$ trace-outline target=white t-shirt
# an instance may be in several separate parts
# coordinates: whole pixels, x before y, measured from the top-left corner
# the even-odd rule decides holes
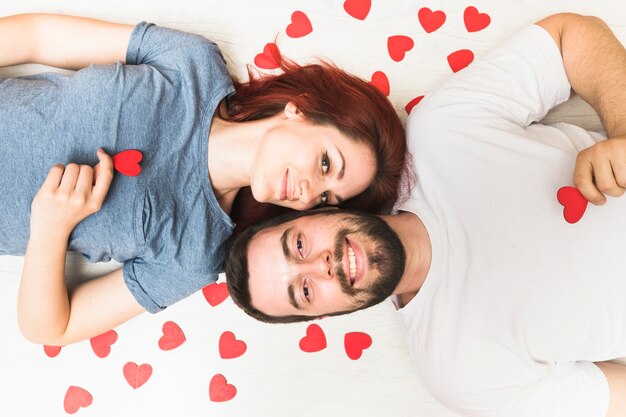
[[[531,26],[454,76],[417,106],[408,119],[408,138],[418,182],[409,199],[397,209],[416,213],[424,222],[432,243],[432,263],[425,283],[413,300],[399,312],[406,322],[408,341],[419,373],[431,394],[449,408],[470,416],[516,417],[604,417],[608,408],[608,383],[595,362],[626,356],[626,196],[609,200],[603,207],[589,206],[579,223],[567,223],[556,195],[560,187],[572,184],[576,153],[602,139],[601,135],[567,124],[549,126],[536,124],[553,107],[569,99],[570,87],[558,48],[547,32],[538,26]]]

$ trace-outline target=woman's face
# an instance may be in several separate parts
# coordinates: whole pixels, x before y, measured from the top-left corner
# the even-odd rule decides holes
[[[285,117],[262,138],[254,160],[250,179],[253,196],[259,202],[270,203],[298,210],[305,210],[321,205],[336,205],[363,192],[374,178],[376,163],[373,151],[365,144],[357,143],[341,133],[335,127],[315,125],[300,114],[294,104],[290,103],[285,107]]]

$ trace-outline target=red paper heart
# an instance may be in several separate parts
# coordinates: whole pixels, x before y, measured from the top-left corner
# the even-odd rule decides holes
[[[162,329],[163,336],[159,340],[158,345],[160,349],[166,351],[174,349],[178,347],[186,341],[186,337],[184,333],[180,327],[176,323],[172,321],[168,321],[163,324]]]
[[[275,43],[267,43],[264,48],[262,53],[257,54],[254,59],[254,63],[257,67],[270,70],[279,68],[279,64],[277,58],[279,54],[279,49]]]
[[[324,332],[318,324],[312,324],[307,327],[306,336],[301,339],[299,343],[299,346],[302,351],[311,353],[321,351],[327,347],[327,343]]]
[[[407,114],[410,114],[411,110],[424,98],[424,95],[421,95],[411,100],[405,107]]]
[[[148,381],[152,374],[153,370],[150,364],[146,364],[138,365],[133,362],[129,362],[124,365],[123,369],[123,373],[125,378],[128,383],[133,389],[137,389]]]
[[[217,374],[212,377],[210,382],[209,389],[209,396],[211,401],[217,402],[221,402],[228,401],[235,397],[237,391],[236,387],[232,385],[227,383],[226,379],[222,374]]]
[[[390,92],[390,88],[389,81],[385,73],[381,71],[377,71],[372,75],[371,80],[371,84],[380,90],[385,96],[389,96]]]
[[[347,356],[352,360],[356,360],[360,358],[362,354],[362,351],[370,347],[372,343],[372,339],[368,334],[361,332],[350,332],[345,335],[344,340],[344,345]]]
[[[286,32],[289,37],[293,38],[297,38],[305,36],[312,32],[313,28],[309,19],[303,12],[299,11],[295,11],[291,16],[291,23],[287,27]]]
[[[201,290],[206,300],[210,305],[214,307],[218,305],[224,301],[228,296],[228,289],[226,283],[222,282],[223,283],[213,283],[206,286]]]
[[[77,412],[81,407],[88,407],[92,404],[93,398],[91,394],[86,390],[80,387],[74,386],[70,386],[67,390],[65,395],[64,402],[64,407],[65,411],[69,414],[73,414]]]
[[[404,58],[406,53],[414,47],[414,41],[410,37],[402,35],[398,35],[389,37],[387,42],[388,50],[391,59],[397,62],[402,61]]]
[[[433,32],[440,28],[446,21],[446,14],[442,11],[438,10],[434,11],[426,7],[422,7],[418,12],[418,19],[421,25],[427,33]]]
[[[491,20],[490,16],[485,13],[480,13],[474,6],[470,6],[465,9],[464,14],[464,22],[466,29],[470,32],[476,32],[481,30],[485,28],[490,24]]]
[[[371,6],[371,0],[346,0],[343,6],[345,11],[351,16],[359,20],[364,20],[370,12]]]
[[[97,357],[103,358],[107,357],[111,351],[111,346],[116,342],[118,338],[118,334],[113,330],[109,331],[90,339],[90,343],[93,350]]]
[[[224,331],[220,337],[219,342],[219,349],[220,355],[222,359],[231,359],[236,358],[244,354],[247,350],[247,346],[245,342],[236,339],[235,335],[229,331]]]
[[[459,50],[450,54],[447,58],[449,65],[453,72],[457,72],[466,67],[473,61],[474,55],[472,51],[465,49]]]
[[[140,174],[141,170],[139,163],[143,157],[141,152],[137,150],[132,149],[130,150],[125,150],[116,154],[112,157],[114,166],[115,169],[122,174],[128,176],[136,176]]]
[[[49,357],[52,358],[57,357],[60,352],[62,347],[58,346],[51,346],[45,345],[43,346],[45,354]]]
[[[576,187],[564,186],[559,189],[557,193],[557,198],[560,204],[564,206],[563,215],[564,218],[568,223],[573,224],[579,221],[583,216],[588,204],[588,202]]]

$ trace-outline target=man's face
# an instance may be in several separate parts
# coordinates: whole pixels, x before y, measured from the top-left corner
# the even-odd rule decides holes
[[[348,214],[337,211],[299,218],[290,222],[261,231],[250,241],[247,252],[251,301],[252,306],[263,313],[273,316],[304,315],[309,316],[321,316],[332,313],[353,311],[370,303],[377,294],[383,294],[383,298],[391,294],[404,272],[404,251],[397,236],[382,219],[377,217]]]

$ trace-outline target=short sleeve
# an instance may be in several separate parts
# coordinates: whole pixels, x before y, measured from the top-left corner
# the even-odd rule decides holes
[[[550,34],[540,26],[532,25],[520,31],[511,38],[453,76],[431,95],[427,95],[425,100],[415,109],[445,110],[447,116],[455,115],[466,120],[478,120],[482,118],[503,119],[521,126],[526,126],[543,118],[549,110],[568,99],[571,91],[559,49]]]
[[[123,272],[125,283],[139,304],[151,313],[156,313],[164,309],[168,306],[189,296],[209,284],[216,281],[218,276],[213,274],[195,273],[184,271],[154,262],[147,262],[138,257],[125,262],[123,266]]]
[[[557,365],[549,368],[544,376],[523,385],[518,385],[507,388],[501,388],[496,395],[482,395],[477,392],[474,401],[474,406],[469,409],[457,410],[465,414],[474,416],[491,417],[507,416],[512,417],[605,417],[609,407],[609,389],[607,380],[604,374],[594,363],[585,361]]]

